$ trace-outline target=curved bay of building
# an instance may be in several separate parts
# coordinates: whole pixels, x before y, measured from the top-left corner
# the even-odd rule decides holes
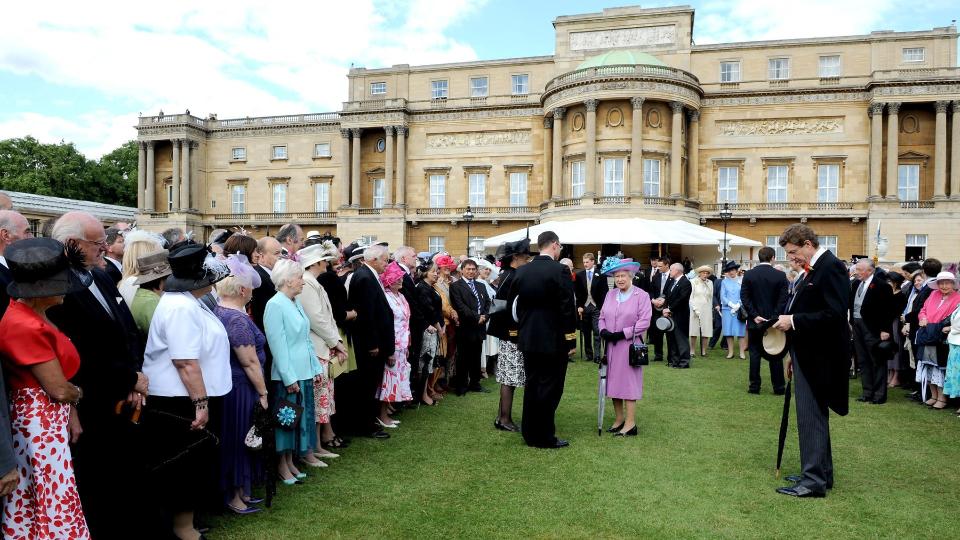
[[[426,66],[399,65],[380,69],[354,68],[348,75],[348,100],[339,112],[239,119],[198,118],[187,113],[141,117],[137,127],[140,144],[139,222],[152,229],[179,226],[200,232],[241,225],[260,235],[273,233],[288,221],[350,239],[365,236],[431,250],[466,251],[468,236],[464,213],[470,207],[469,235],[472,243],[538,221],[592,217],[635,217],[684,220],[721,229],[719,213],[725,203],[733,212],[729,231],[768,244],[788,223],[807,221],[842,258],[875,252],[878,225],[888,247],[885,258],[899,260],[931,254],[960,259],[960,234],[950,221],[960,216],[960,69],[956,68],[957,34],[955,26],[912,32],[881,31],[859,36],[703,45],[692,43],[692,8],[620,8],[556,18],[556,55]]]

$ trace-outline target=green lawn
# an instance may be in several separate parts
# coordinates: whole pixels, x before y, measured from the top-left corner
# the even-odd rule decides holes
[[[596,435],[596,366],[583,362],[571,364],[557,418],[558,434],[572,443],[563,450],[538,450],[525,447],[519,434],[495,431],[491,424],[497,407],[496,383],[489,379],[485,386],[495,392],[447,397],[439,406],[402,413],[402,425],[388,441],[356,440],[331,466],[311,475],[304,486],[281,486],[273,508],[258,515],[218,519],[209,537],[220,539],[359,538],[694,538],[789,538],[803,535],[830,538],[947,538],[956,516],[960,478],[960,421],[949,412],[931,411],[905,400],[901,389],[892,390],[889,403],[879,406],[852,402],[848,417],[831,416],[836,488],[825,499],[799,500],[775,494],[774,489],[784,484],[773,477],[782,397],[771,395],[766,371],[762,395],[747,395],[747,360],[725,360],[717,350],[707,359],[696,358],[690,370],[673,370],[658,362],[645,371],[645,396],[638,406],[639,437],[627,439]],[[793,417],[784,458],[784,475],[797,472],[799,459]],[[612,405],[608,403],[606,427],[613,419]],[[851,398],[859,391],[859,383],[851,381]],[[520,418],[520,399],[515,406],[515,420]]]

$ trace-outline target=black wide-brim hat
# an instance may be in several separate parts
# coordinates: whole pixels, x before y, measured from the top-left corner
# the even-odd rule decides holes
[[[735,261],[728,261],[723,267],[721,272],[726,273],[732,270],[736,270],[740,268],[740,264],[739,264]]]
[[[224,261],[218,260],[213,254],[208,247],[197,243],[190,242],[178,245],[171,251],[168,258],[172,274],[167,279],[164,286],[164,292],[187,292],[203,288],[212,285],[229,276],[229,269]]]
[[[66,295],[89,287],[93,281],[92,275],[84,268],[82,251],[75,247],[68,248],[59,241],[48,238],[30,238],[15,242],[6,248],[4,253],[12,278],[7,287],[7,293],[14,298],[36,298]]]
[[[499,246],[496,252],[496,258],[499,260],[510,259],[516,255],[530,255],[530,238],[525,238],[512,242],[505,242]]]

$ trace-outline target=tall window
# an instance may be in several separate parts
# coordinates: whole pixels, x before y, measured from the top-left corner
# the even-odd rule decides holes
[[[330,143],[316,143],[314,151],[314,157],[330,157],[331,155]]]
[[[234,147],[231,151],[231,161],[246,161],[246,147]]]
[[[767,203],[780,203],[787,202],[787,185],[788,167],[784,165],[768,166],[767,171]]]
[[[431,81],[431,99],[446,99],[448,96],[448,81],[444,79],[445,80],[437,80]]]
[[[901,201],[914,201],[919,200],[919,172],[920,166],[917,164],[898,165],[898,196]]]
[[[915,48],[904,48],[902,51],[902,62],[923,62],[925,58],[925,49],[922,47],[917,47]]]
[[[782,261],[787,259],[786,253],[784,248],[779,245],[779,236],[766,236],[766,246],[771,248],[775,250],[775,260]]]
[[[660,160],[654,159],[643,159],[643,195],[646,197],[661,197],[660,182]]]
[[[579,198],[583,196],[585,189],[585,166],[584,161],[573,161],[571,164],[571,198]]]
[[[273,185],[273,213],[286,213],[287,186],[286,184],[278,183]]]
[[[167,201],[168,212],[172,212],[174,209],[174,190],[172,184],[166,184],[167,199],[168,203]]]
[[[328,212],[330,207],[329,200],[330,184],[325,182],[319,182],[315,184],[315,212]]]
[[[739,167],[718,167],[718,202],[721,203],[725,202],[736,203],[738,199],[738,181]]]
[[[827,236],[817,236],[818,242],[821,247],[829,250],[835,255],[837,255],[838,236],[834,235],[829,235]]]
[[[604,159],[604,196],[624,196],[624,158],[611,158],[609,159]]]
[[[768,79],[773,80],[778,80],[789,79],[790,77],[789,58],[776,58],[768,60]]]
[[[740,61],[732,61],[728,62],[720,62],[720,82],[723,83],[740,82],[741,78],[740,67]]]
[[[287,159],[288,155],[287,154],[287,146],[272,146],[272,159],[277,160]]]
[[[822,164],[818,166],[818,180],[817,201],[823,203],[831,203],[838,202],[839,198],[839,164]]]
[[[926,258],[927,240],[927,235],[923,234],[906,234],[905,251],[905,261],[920,261]]]
[[[468,203],[471,207],[477,208],[486,206],[485,201],[485,194],[486,174],[478,173],[473,173],[468,175],[468,186],[469,190]]]
[[[488,78],[484,76],[482,77],[474,77],[470,78],[470,85],[471,97],[488,97]]]
[[[233,185],[231,191],[232,207],[232,213],[237,214],[241,214],[245,213],[245,186],[241,185]]]
[[[431,208],[445,208],[445,185],[446,175],[430,175],[429,180],[429,200]]]
[[[371,95],[381,95],[386,94],[386,82],[373,82],[370,86],[370,91]]]
[[[445,250],[445,238],[441,236],[429,236],[428,239],[428,251],[432,253],[440,252]]]
[[[527,183],[528,173],[524,172],[510,172],[510,207],[521,207],[527,205]]]
[[[512,95],[524,95],[529,93],[529,75],[525,74],[521,74],[517,75],[512,75]]]
[[[823,78],[832,77],[839,77],[841,73],[840,56],[838,55],[831,55],[827,56],[819,56],[819,76]]]
[[[372,199],[373,208],[383,208],[385,196],[385,183],[384,179],[380,178],[381,179],[374,179],[373,184],[373,201]]]

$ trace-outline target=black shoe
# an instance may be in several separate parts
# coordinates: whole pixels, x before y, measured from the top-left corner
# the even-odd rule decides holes
[[[774,396],[775,395],[781,396],[785,394],[785,389],[781,389],[783,388],[779,389],[775,389],[773,392]]]
[[[662,362],[664,361],[663,357],[655,357],[653,360],[653,361],[658,362]]]
[[[747,393],[748,392],[750,394],[760,394],[760,390],[758,389],[748,389]]]
[[[476,386],[475,387],[471,387],[467,390],[470,392],[483,393],[490,393],[490,390],[486,389],[481,386]]]
[[[803,486],[798,485],[793,487],[783,487],[775,489],[777,493],[800,498],[821,498],[825,497],[825,493],[813,491]]]
[[[680,369],[689,369],[691,365],[687,364],[681,364],[674,366]]]
[[[563,448],[569,446],[569,442],[567,440],[559,439],[555,439],[553,443],[551,443],[542,446],[538,446],[538,448],[549,449],[556,449]]]
[[[467,392],[467,389],[459,388],[455,390],[455,395],[459,397],[460,397],[464,396]]]
[[[495,420],[494,425],[496,429],[503,431],[511,432],[515,432],[519,431],[515,425],[511,424],[502,424],[499,420]]]
[[[623,425],[624,424],[619,424],[621,425],[613,426],[605,431],[609,433],[614,433],[618,432],[622,429]]]
[[[388,439],[390,438],[390,434],[385,432],[386,431],[379,430],[369,434],[368,437],[376,439]]]
[[[795,484],[800,482],[802,478],[800,475],[789,475],[784,477],[785,482],[786,481],[795,483]]]
[[[636,425],[632,428],[632,429],[626,432],[618,432],[613,435],[616,437],[638,436],[638,429]]]
[[[870,401],[871,404],[875,404],[878,405],[883,404],[887,402],[887,399],[885,398],[881,398],[883,399],[875,399]]]
[[[857,403],[858,402],[864,402],[873,401],[869,398],[864,397],[866,396],[860,396],[856,398]]]

